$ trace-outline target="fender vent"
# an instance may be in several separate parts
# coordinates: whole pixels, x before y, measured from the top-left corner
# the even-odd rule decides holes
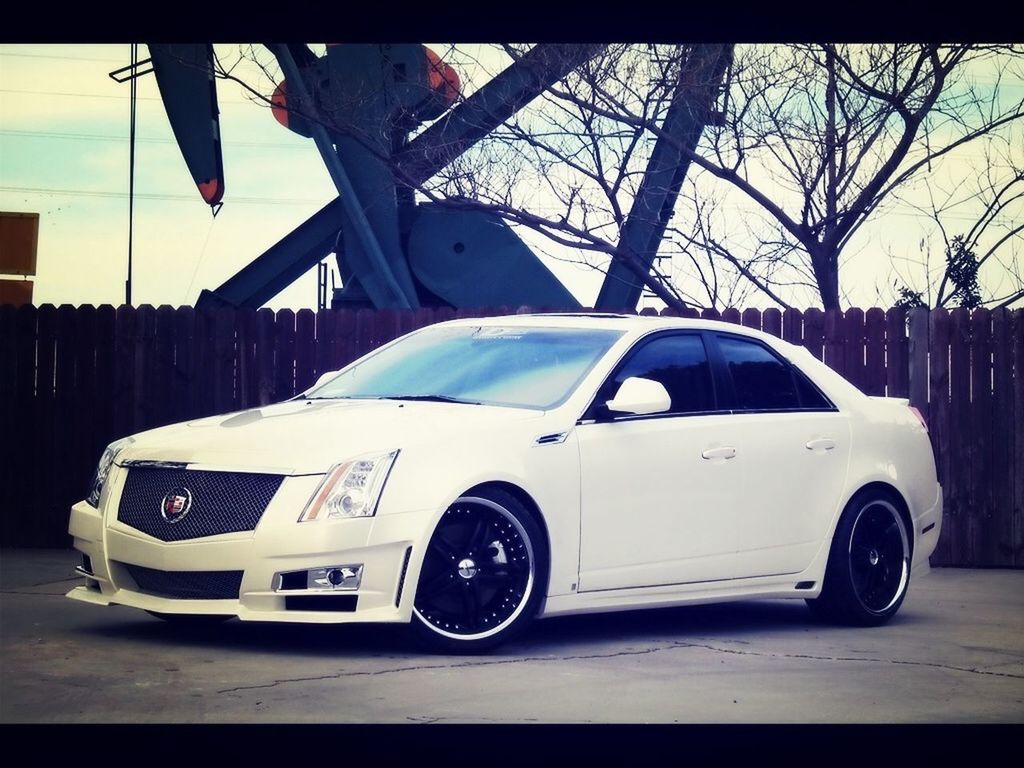
[[[402,596],[404,584],[410,559],[411,555],[412,547],[408,547],[406,551],[399,579],[395,600],[395,606],[398,607]]]

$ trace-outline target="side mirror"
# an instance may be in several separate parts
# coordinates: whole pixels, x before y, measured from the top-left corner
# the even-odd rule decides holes
[[[671,399],[666,389],[661,383],[648,379],[637,377],[630,377],[624,381],[613,399],[607,401],[606,406],[610,412],[637,415],[644,415],[665,412],[671,409]]]

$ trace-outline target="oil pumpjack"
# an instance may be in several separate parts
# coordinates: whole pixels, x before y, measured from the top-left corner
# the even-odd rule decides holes
[[[267,44],[285,75],[271,98],[273,115],[287,129],[313,140],[340,195],[218,287],[201,293],[197,306],[260,306],[334,252],[343,286],[334,292],[330,306],[408,309],[422,306],[481,307],[498,305],[577,308],[581,305],[500,216],[456,201],[417,201],[414,191],[531,100],[600,52],[604,46],[593,44],[543,44],[535,46],[466,98],[460,99],[460,76],[422,44],[329,44],[321,57],[304,44]],[[650,271],[694,149],[706,122],[716,119],[711,107],[733,50],[729,45],[691,45],[619,242],[594,308],[607,311],[634,310],[643,288],[642,269]],[[150,60],[133,65],[133,78],[144,63],[151,63],[174,135],[203,200],[212,207],[221,204],[225,190],[212,44],[149,44]],[[434,122],[410,140],[410,133],[428,121]]]

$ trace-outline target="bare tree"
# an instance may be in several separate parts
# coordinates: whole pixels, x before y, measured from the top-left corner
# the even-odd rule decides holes
[[[993,138],[1005,142],[1009,159],[1020,168],[1020,150],[1008,137],[1020,130],[1024,101],[1019,92],[999,87],[1006,78],[1022,79],[1024,50],[1017,46],[916,44],[864,45],[738,45],[732,53],[724,91],[718,96],[715,82],[696,83],[716,100],[722,118],[705,129],[698,145],[678,148],[693,163],[660,249],[670,267],[656,266],[652,274],[619,244],[655,142],[666,137],[662,123],[687,65],[712,46],[612,45],[534,101],[415,191],[428,199],[489,210],[575,250],[582,262],[604,272],[613,257],[625,261],[658,297],[671,306],[727,304],[757,291],[783,307],[803,297],[833,309],[842,301],[840,270],[844,254],[872,219],[898,205],[921,205],[930,184],[969,149]],[[990,241],[994,222],[1014,221],[1006,206],[1020,201],[1019,182],[1005,177],[991,157],[972,167],[978,201],[991,194],[975,225],[962,232],[948,226],[940,230],[949,256],[934,299],[940,306],[957,299],[954,275],[995,273],[996,264],[1019,271],[1019,225]],[[443,55],[463,72],[476,67],[484,79],[495,71],[455,46]],[[500,49],[508,62],[522,56],[530,46],[492,46],[490,59]],[[1017,287],[1007,283],[1001,301],[1011,300]]]

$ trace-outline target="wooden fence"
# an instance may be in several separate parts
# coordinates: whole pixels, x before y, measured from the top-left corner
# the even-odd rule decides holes
[[[0,544],[8,546],[68,546],[66,526],[69,505],[82,498],[102,448],[115,438],[164,424],[283,400],[310,385],[321,373],[339,367],[400,334],[445,319],[516,312],[515,307],[476,311],[270,310],[216,310],[206,314],[191,307],[0,306]],[[927,418],[947,503],[943,531],[933,564],[1024,567],[1024,310],[852,310],[703,311],[700,315],[758,328],[805,347],[869,394],[909,397]]]

